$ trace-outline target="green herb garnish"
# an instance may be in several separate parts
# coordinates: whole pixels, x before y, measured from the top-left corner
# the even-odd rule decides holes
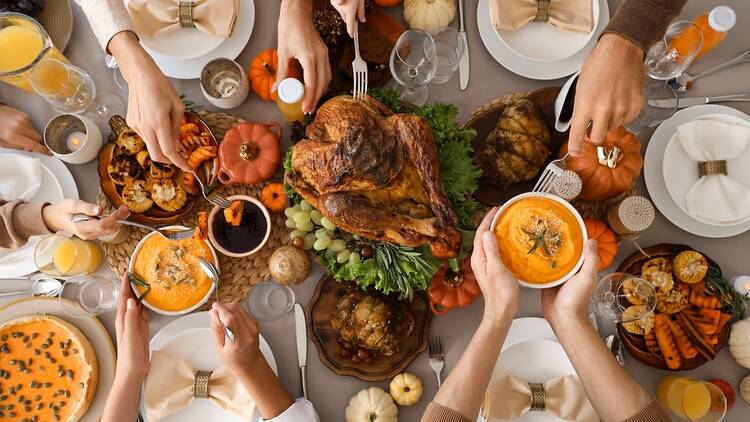
[[[140,294],[137,298],[137,303],[141,303],[145,297],[151,290],[151,285],[147,283],[139,277],[133,273],[128,272],[128,278],[131,283],[141,287],[145,288],[144,292]]]
[[[707,289],[714,295],[719,298],[722,303],[727,307],[732,315],[731,323],[743,318],[745,311],[745,301],[748,298],[738,293],[723,276],[719,267],[709,263],[707,274],[705,280]]]

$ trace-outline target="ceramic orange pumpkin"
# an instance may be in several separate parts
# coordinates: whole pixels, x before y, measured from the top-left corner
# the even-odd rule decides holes
[[[218,179],[225,185],[241,184],[255,184],[268,179],[275,173],[281,161],[280,139],[282,131],[278,123],[267,124],[244,122],[230,129],[226,134],[219,148],[220,167],[218,173]]]
[[[470,259],[467,258],[460,262],[459,272],[453,272],[448,264],[443,265],[433,277],[431,286],[428,290],[428,295],[432,312],[437,315],[441,315],[453,308],[466,306],[472,302],[481,292],[481,291],[471,268]]]
[[[597,241],[598,255],[599,261],[598,272],[603,270],[611,265],[618,250],[618,245],[616,236],[613,230],[605,223],[599,220],[584,218],[584,222],[589,238]]]
[[[643,166],[643,160],[640,152],[641,146],[640,142],[636,136],[622,127],[608,133],[602,145],[596,145],[588,141],[584,141],[579,155],[567,157],[567,168],[578,174],[584,184],[579,198],[588,201],[601,201],[613,198],[628,190],[639,175]],[[561,156],[567,152],[567,144],[561,149]]]
[[[287,205],[287,197],[282,184],[280,183],[270,183],[264,187],[261,192],[260,199],[261,203],[272,213],[279,213],[284,211]]]
[[[275,101],[277,97],[276,92],[270,92],[276,80],[276,73],[278,69],[278,57],[276,49],[265,49],[252,60],[248,74],[248,78],[250,82],[252,90],[263,99],[267,101]],[[302,72],[296,60],[290,60],[288,68],[288,77],[293,78],[301,79]]]

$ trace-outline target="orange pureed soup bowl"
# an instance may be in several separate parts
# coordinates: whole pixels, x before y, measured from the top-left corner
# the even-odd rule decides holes
[[[502,261],[516,277],[522,285],[532,288],[544,288],[553,287],[563,283],[573,276],[580,268],[583,262],[583,245],[588,237],[582,217],[568,202],[554,195],[532,192],[519,195],[506,202],[498,211],[493,220],[491,227],[497,239]]]

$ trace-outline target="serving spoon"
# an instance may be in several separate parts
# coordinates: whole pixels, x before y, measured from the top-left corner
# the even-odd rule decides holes
[[[202,257],[199,257],[199,264],[203,271],[207,274],[214,284],[215,288],[216,302],[220,304],[219,297],[219,275],[218,270],[213,263]],[[220,320],[223,327],[225,335],[232,342],[236,339],[233,333],[224,322]]]
[[[0,297],[25,294],[31,294],[32,297],[50,297],[57,296],[60,292],[62,288],[62,284],[59,280],[52,278],[42,278],[34,280],[28,289],[8,292],[1,292]],[[18,279],[3,279],[4,281],[9,280],[30,280],[26,278],[22,278]]]

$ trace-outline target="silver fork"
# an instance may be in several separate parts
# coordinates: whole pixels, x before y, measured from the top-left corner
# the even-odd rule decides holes
[[[550,193],[554,187],[555,181],[566,169],[566,160],[568,157],[567,153],[561,158],[550,162],[543,171],[533,189],[534,192],[539,192]]]
[[[193,169],[191,172],[197,181],[199,185],[201,192],[205,199],[211,203],[221,208],[226,209],[231,205],[231,201],[228,200],[214,191],[209,190],[204,184],[202,180],[196,173]]]
[[[359,100],[364,99],[367,93],[368,87],[368,74],[367,65],[360,55],[358,33],[358,22],[355,21],[354,37],[355,57],[352,63],[353,71],[354,83],[353,98]]]
[[[219,274],[218,270],[215,265],[206,259],[202,257],[199,258],[199,263],[204,272],[210,277],[215,285],[215,299],[217,303],[220,303],[219,298]],[[225,335],[229,340],[233,342],[235,341],[235,337],[233,333],[224,322],[220,320],[224,330]]]
[[[441,377],[441,373],[444,366],[444,357],[442,349],[442,345],[440,337],[432,337],[429,342],[428,345],[429,363],[431,368],[436,375],[438,383],[438,388],[440,388],[442,382]]]
[[[177,230],[161,228],[154,226],[139,223],[127,220],[117,220],[118,225],[119,224],[141,228],[157,233],[170,240],[183,240],[192,237],[195,231],[194,229]],[[71,222],[75,224],[87,221],[97,220],[100,218],[81,214],[76,214],[71,217]],[[107,217],[103,215],[101,218]]]

